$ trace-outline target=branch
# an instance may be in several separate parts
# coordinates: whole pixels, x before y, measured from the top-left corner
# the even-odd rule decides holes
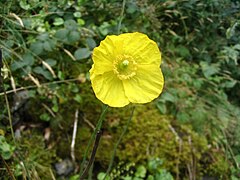
[[[71,157],[73,161],[74,163],[75,161],[75,148],[74,150],[75,146],[75,143],[77,131],[78,118],[79,110],[77,109],[75,113],[75,118],[74,122],[73,133],[71,147]]]

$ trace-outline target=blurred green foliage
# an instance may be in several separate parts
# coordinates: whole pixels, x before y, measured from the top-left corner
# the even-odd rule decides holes
[[[232,0],[132,0],[126,1],[124,16],[120,16],[123,2],[115,0],[58,0],[54,1],[44,0],[0,1],[0,46],[3,52],[3,67],[4,86],[8,94],[10,109],[7,109],[4,93],[0,92],[0,100],[2,111],[0,122],[1,141],[0,148],[1,155],[15,171],[16,176],[27,177],[36,174],[44,177],[43,172],[47,169],[52,169],[51,164],[55,163],[57,158],[64,158],[70,155],[71,136],[75,110],[80,108],[80,122],[76,144],[77,161],[80,162],[85,148],[101,110],[101,103],[94,97],[89,80],[89,70],[92,64],[91,55],[92,51],[107,34],[116,34],[119,20],[123,18],[121,32],[141,31],[157,42],[162,52],[163,58],[162,68],[165,78],[165,87],[162,95],[151,104],[144,107],[138,107],[132,123],[117,152],[115,165],[122,160],[125,164],[135,162],[135,177],[142,178],[156,176],[159,171],[151,169],[147,164],[152,158],[160,158],[162,162],[160,169],[163,175],[180,179],[207,176],[217,177],[223,179],[239,179],[240,133],[240,68],[239,64],[240,52],[240,2]],[[112,109],[107,116],[104,126],[105,130],[97,155],[96,160],[102,168],[106,168],[110,158],[109,152],[113,151],[113,147],[124,126],[129,115],[128,110]],[[46,149],[44,140],[41,134],[31,134],[33,124],[39,124],[44,127],[50,127],[52,131],[49,144],[54,143],[57,136],[61,141],[44,155]],[[14,144],[11,140],[8,112],[10,110],[13,118],[14,131],[24,127],[21,143]],[[16,87],[26,89],[27,97],[9,92]],[[14,157],[19,153],[25,161],[27,169],[22,166]],[[26,139],[26,134],[32,141]],[[179,151],[181,141],[181,153]],[[35,147],[37,141],[39,146]]]

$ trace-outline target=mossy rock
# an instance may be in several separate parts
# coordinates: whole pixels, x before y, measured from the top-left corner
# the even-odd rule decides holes
[[[199,177],[204,174],[204,168],[202,163],[202,159],[204,155],[212,149],[208,149],[208,143],[205,137],[198,134],[193,131],[190,125],[179,125],[171,116],[161,115],[155,107],[154,102],[144,105],[137,105],[132,119],[127,132],[124,136],[116,151],[115,162],[125,161],[126,162],[143,163],[153,157],[157,157],[163,160],[163,167],[176,175],[182,176],[181,178],[187,174],[189,168]],[[124,108],[110,108],[106,116],[103,126],[104,132],[101,139],[96,156],[96,161],[106,168],[109,163],[113,153],[115,144],[116,144],[124,128],[131,113],[131,106]],[[76,151],[77,157],[81,160],[82,158],[91,135],[93,131],[85,122],[79,128],[76,142]],[[91,114],[90,115],[86,114],[86,115],[91,123],[96,124],[99,114],[100,116],[99,108],[91,108],[91,111],[85,111]],[[222,174],[223,169],[215,168],[215,172],[212,174],[217,174],[220,169]],[[220,154],[218,158],[224,158]],[[96,114],[92,112],[96,110]],[[224,172],[228,172],[226,168]],[[211,162],[209,164],[210,167]]]

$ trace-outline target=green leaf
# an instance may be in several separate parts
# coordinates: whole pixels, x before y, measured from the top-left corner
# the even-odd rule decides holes
[[[38,66],[39,67],[35,67],[33,70],[33,72],[37,73],[38,74],[43,75],[46,79],[51,80],[53,79],[52,74],[48,71],[43,69],[42,67]]]
[[[77,18],[77,23],[81,26],[85,25],[85,21],[83,19],[79,18],[78,20]]]
[[[100,33],[105,36],[109,33],[108,27],[109,29],[110,25],[108,22],[103,22],[103,23],[99,28]]]
[[[48,51],[52,51],[52,48],[49,42],[47,41],[46,40],[43,44],[44,50]]]
[[[93,50],[92,49],[96,47],[96,43],[93,38],[87,38],[86,41],[87,45],[89,48],[89,49]]]
[[[73,13],[74,17],[79,18],[81,17],[81,12],[77,12]]]
[[[59,39],[65,39],[69,33],[69,30],[65,29],[61,29],[59,30],[55,33],[55,37]]]
[[[74,100],[78,102],[78,103],[82,103],[83,102],[82,98],[78,93],[74,98]]]
[[[165,104],[166,103],[160,102],[159,102],[155,105],[157,105],[157,107],[162,114],[166,114],[167,112],[167,108]]]
[[[132,180],[132,177],[128,175],[124,177],[121,178],[124,180]]]
[[[147,180],[155,180],[153,175],[149,175],[147,178]]]
[[[128,4],[127,3],[127,7],[126,11],[127,13],[132,14],[138,10],[138,5],[137,7],[136,3],[132,2]]]
[[[107,174],[106,173],[102,172],[101,172],[97,175],[97,179],[100,180],[111,180],[111,178],[107,175],[107,176],[105,175]],[[106,177],[107,178],[104,177],[106,176]]]
[[[25,54],[23,57],[23,62],[26,64],[24,65],[32,66],[33,65],[35,60],[34,61],[34,57],[30,54],[28,53],[29,54]]]
[[[65,78],[65,76],[63,72],[62,71],[58,71],[58,75],[57,75],[60,80],[64,80]]]
[[[91,51],[87,48],[80,48],[76,50],[74,54],[75,58],[78,60],[86,59],[86,58],[90,57],[91,53]]]
[[[53,112],[56,112],[54,113],[58,112],[59,109],[58,104],[54,104],[54,106],[52,108]]]
[[[41,41],[45,41],[49,39],[49,34],[47,33],[43,33],[41,34],[36,38]]]
[[[219,64],[215,63],[214,65],[214,63],[210,64],[207,63],[202,61],[201,63],[200,61],[200,63],[202,70],[203,73],[206,78],[209,78],[213,75],[219,72],[220,68],[219,70]]]
[[[71,176],[69,180],[79,180],[80,179],[80,175],[73,175],[75,176]]]
[[[68,41],[71,43],[77,42],[80,38],[80,33],[77,31],[71,31],[68,36]]]
[[[25,10],[29,10],[31,8],[29,4],[27,4],[26,0],[21,0],[19,4],[21,8]]]
[[[180,55],[182,57],[186,58],[191,56],[189,49],[186,47],[181,45],[177,47],[177,51]]]
[[[43,51],[43,43],[39,41],[35,42],[30,45],[30,50],[37,55],[41,54]]]
[[[155,175],[155,179],[160,180],[174,180],[172,176],[169,172],[164,169],[163,169],[159,170],[159,172]]]
[[[68,20],[64,22],[64,26],[68,29],[72,31],[73,30],[77,30],[78,26],[79,25],[75,22],[77,21],[72,20],[71,18],[70,20]]]
[[[63,18],[58,18],[60,17],[56,18],[55,18],[53,23],[55,26],[59,26],[64,24],[64,22]]]
[[[48,65],[52,67],[56,65],[57,63],[57,61],[53,59],[49,59],[51,58],[45,60],[45,61]]]
[[[142,165],[138,166],[136,171],[135,174],[136,177],[144,178],[145,177],[147,172],[146,168]]]
[[[189,122],[190,118],[189,114],[188,113],[179,111],[177,114],[177,120],[183,123],[188,122]]]
[[[49,114],[45,113],[44,113],[40,115],[40,119],[44,121],[50,121],[51,118],[50,118]]]
[[[163,164],[163,161],[161,159],[157,158],[152,158],[154,159],[150,159],[148,162],[147,166],[149,171],[153,172],[157,170],[159,167],[159,166]]]
[[[14,61],[14,62],[11,66],[11,70],[14,71],[18,69],[22,68],[26,66],[31,66],[33,65],[35,60],[33,56],[29,53],[28,53],[24,55],[23,54],[22,60],[18,61]]]
[[[171,94],[167,92],[165,92],[161,95],[161,99],[165,101],[174,102],[176,101],[176,98]]]
[[[4,136],[0,136],[0,153],[2,157],[6,160],[10,159],[14,151],[15,147],[7,143],[7,142]]]

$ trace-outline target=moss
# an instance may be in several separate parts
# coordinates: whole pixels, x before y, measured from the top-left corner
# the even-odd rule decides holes
[[[184,175],[188,174],[188,168],[191,168],[194,174],[203,175],[203,170],[201,162],[202,156],[209,150],[206,138],[192,131],[191,126],[185,125],[178,125],[171,116],[160,115],[158,111],[154,106],[154,102],[149,104],[137,106],[131,123],[128,130],[117,149],[116,158],[117,161],[140,163],[144,162],[153,157],[158,157],[163,160],[163,167],[175,174],[180,174]],[[96,161],[100,162],[101,165],[107,167],[111,158],[114,147],[130,115],[131,109],[130,108],[110,108],[103,125],[104,132],[96,156]],[[85,124],[79,130],[78,141],[79,143],[76,148],[77,149],[78,157],[82,157],[82,156],[93,130]],[[85,114],[94,125],[100,113],[99,109],[91,108],[90,114]],[[92,110],[97,112],[94,115]]]
[[[14,158],[16,166],[15,170],[14,171],[16,176],[26,176],[31,179],[37,179],[37,177],[42,177],[40,178],[44,180],[50,179],[48,178],[52,176],[50,171],[52,167],[52,162],[53,164],[56,160],[56,151],[53,149],[47,148],[45,144],[44,138],[41,131],[36,131],[36,129],[31,129],[24,131],[22,131],[22,135],[19,141],[17,141],[17,147],[18,147],[15,153],[16,157]],[[23,163],[25,167],[24,169],[23,167]]]

